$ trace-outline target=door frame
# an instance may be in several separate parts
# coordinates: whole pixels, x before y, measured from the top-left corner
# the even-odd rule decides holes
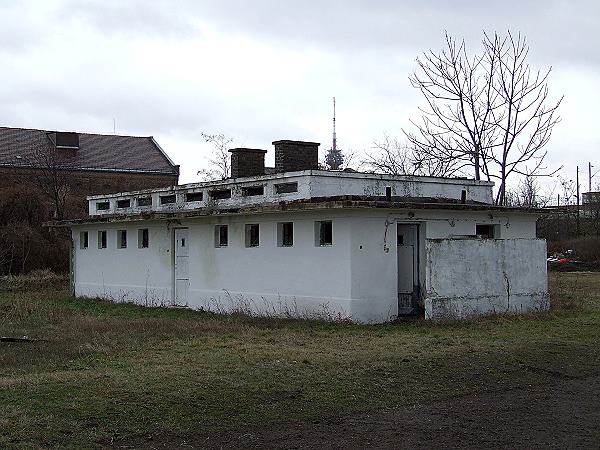
[[[421,270],[422,261],[421,260],[421,248],[422,226],[424,224],[417,222],[397,222],[396,225],[396,279],[397,299],[397,317],[420,315],[420,310],[419,305],[423,283],[424,282]],[[398,284],[400,273],[400,268],[398,265],[398,228],[401,226],[413,226],[415,231],[414,242],[413,280],[413,289],[411,301],[411,305],[412,311],[408,313],[404,312],[400,313],[400,292],[398,292]],[[415,285],[414,281],[415,277],[417,281]]]
[[[177,247],[176,238],[177,230],[181,230],[185,229],[188,230],[188,243],[189,241],[189,227],[183,226],[172,227],[171,238],[171,253],[172,251],[171,260],[171,285],[172,289],[171,302],[171,306],[183,306],[177,304],[176,281],[177,281],[176,272],[176,259]],[[189,265],[189,259],[188,262]]]

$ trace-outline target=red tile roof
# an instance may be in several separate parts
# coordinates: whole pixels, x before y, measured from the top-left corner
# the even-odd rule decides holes
[[[103,170],[128,171],[173,174],[178,174],[179,169],[168,157],[152,137],[141,137],[79,133],[79,150],[63,149],[56,149],[57,154],[60,158],[60,166],[68,169],[89,170]],[[30,129],[0,127],[0,166],[27,167],[38,165],[39,154],[49,150],[54,152],[54,144],[51,138],[53,131]]]

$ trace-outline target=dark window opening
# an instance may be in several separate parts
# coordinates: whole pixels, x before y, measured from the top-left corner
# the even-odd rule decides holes
[[[187,202],[198,202],[203,200],[203,193],[201,192],[190,192],[185,194],[186,203]]]
[[[228,246],[228,226],[226,225],[217,225],[215,229],[215,241],[216,247],[224,247]]]
[[[80,233],[80,248],[83,249],[87,249],[89,245],[89,236],[87,231],[85,231]]]
[[[137,204],[139,207],[152,206],[152,197],[141,197],[137,199]]]
[[[292,182],[288,183],[284,183],[276,184],[274,186],[275,192],[276,194],[293,193],[298,191],[298,183],[296,182]]]
[[[210,195],[212,199],[218,200],[223,199],[227,199],[231,198],[231,190],[229,189],[223,189],[221,190],[216,190],[210,191]]]
[[[332,233],[332,221],[321,221],[317,222],[316,221],[318,234],[317,236],[318,240],[317,241],[319,246],[329,246],[333,244]]]
[[[477,224],[476,227],[476,235],[481,238],[486,239],[493,239],[495,236],[495,227],[494,225],[484,224]]]
[[[389,185],[387,188],[386,186],[386,195],[385,193],[386,199],[387,201],[391,201],[392,193],[392,189]]]
[[[148,248],[149,246],[149,230],[147,229],[139,229],[138,232],[138,247],[141,248]]]
[[[245,196],[257,196],[264,195],[264,186],[260,185],[262,186],[251,186],[242,188],[242,195]]]
[[[105,231],[98,231],[98,248],[101,249],[106,249],[107,247],[107,232]]]
[[[79,134],[74,132],[55,132],[54,134],[55,144],[56,148],[71,149],[79,149]]]
[[[259,247],[259,224],[247,224],[245,227],[245,241],[246,247]]]
[[[106,202],[97,202],[96,205],[96,210],[98,211],[105,210],[109,210],[110,208],[110,204],[107,200]]]
[[[466,197],[467,193],[466,190],[462,190],[461,193],[461,203],[464,204],[466,203]]]
[[[118,238],[117,243],[117,247],[121,249],[126,248],[127,248],[127,231],[125,230],[118,230],[117,235]]]
[[[160,204],[163,205],[168,204],[172,204],[176,203],[176,196],[175,194],[171,194],[171,195],[160,196]]]
[[[130,199],[126,199],[122,200],[118,200],[117,203],[117,208],[129,208],[131,204],[131,203]]]
[[[181,246],[183,249],[186,245],[186,241],[185,238],[181,238]]]
[[[288,247],[293,246],[293,222],[287,222],[283,223],[278,223],[278,245],[281,247]]]

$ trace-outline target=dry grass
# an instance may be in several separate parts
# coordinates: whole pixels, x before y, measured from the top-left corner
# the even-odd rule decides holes
[[[24,335],[47,340],[28,344],[0,344],[0,448],[94,447],[129,434],[157,432],[191,432],[283,420],[306,419],[416,403],[472,392],[545,382],[558,374],[584,377],[598,372],[600,365],[600,274],[552,274],[551,283],[553,310],[545,313],[514,317],[495,317],[466,322],[435,323],[419,321],[411,324],[368,326],[214,315],[184,310],[138,307],[131,305],[70,298],[64,290],[0,291],[0,334]]]
[[[600,273],[596,272],[575,272],[571,273],[557,272],[552,272],[549,277],[549,289],[551,301],[551,309],[554,311],[565,311],[580,310],[585,307],[592,308],[600,303]]]

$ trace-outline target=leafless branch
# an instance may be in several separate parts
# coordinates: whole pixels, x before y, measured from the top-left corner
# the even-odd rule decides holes
[[[446,33],[444,49],[439,53],[428,51],[417,59],[418,70],[409,77],[412,85],[421,92],[426,102],[419,121],[411,121],[415,130],[404,132],[419,164],[432,161],[472,172],[475,179],[497,180],[499,185],[496,200],[497,204],[506,204],[507,181],[514,177],[551,175],[556,171],[548,171],[544,164],[546,153],[543,148],[548,144],[554,127],[560,120],[557,111],[563,98],[555,102],[550,101],[547,83],[551,69],[544,72],[532,70],[527,62],[529,47],[521,34],[514,35],[508,31],[506,36],[484,34],[483,49],[479,55],[469,56],[464,40],[459,42]]]
[[[206,169],[202,169],[197,172],[203,179],[208,180],[225,179],[229,177],[231,173],[230,162],[230,155],[228,151],[234,139],[228,137],[223,134],[208,134],[202,133],[201,135],[205,142],[211,144],[212,148],[212,152],[208,160],[209,167]]]

